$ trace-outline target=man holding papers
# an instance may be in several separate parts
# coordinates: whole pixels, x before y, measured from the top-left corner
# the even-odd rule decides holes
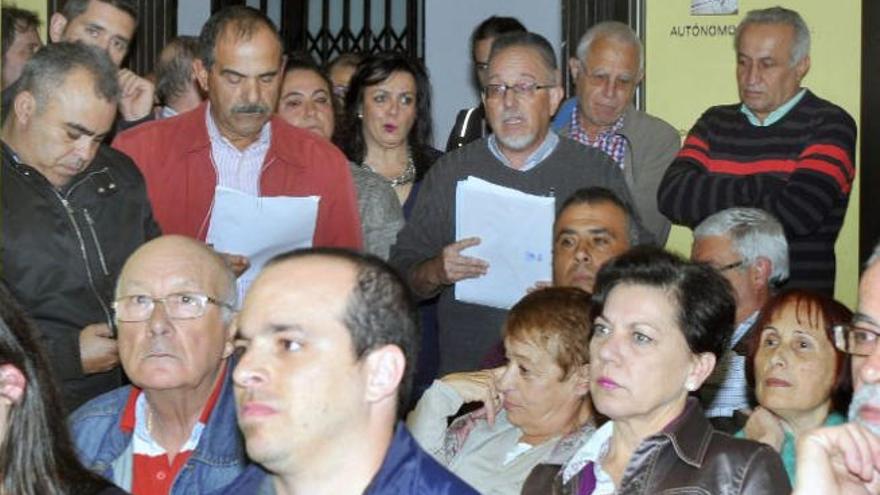
[[[132,157],[145,176],[148,192],[159,224],[166,234],[180,234],[208,241],[220,251],[222,240],[227,253],[254,256],[277,243],[280,231],[298,238],[297,231],[312,225],[313,232],[303,232],[307,242],[288,245],[285,250],[306,245],[361,248],[361,236],[354,189],[346,158],[327,141],[307,131],[295,128],[273,115],[283,73],[282,45],[275,25],[256,9],[238,6],[221,10],[208,20],[201,33],[201,66],[197,71],[199,83],[208,92],[208,102],[183,115],[142,125],[119,135],[113,145]],[[256,228],[256,220],[268,218],[263,213],[279,210],[288,213],[273,222],[269,229]],[[303,199],[304,208],[278,207],[278,197]],[[253,207],[246,211],[237,206],[236,193],[254,198]],[[243,220],[235,216],[214,214],[216,210],[237,213],[250,228],[237,228]],[[317,197],[318,209],[307,207],[309,197]]]
[[[535,33],[513,33],[499,37],[493,44],[483,102],[494,134],[449,153],[436,162],[424,180],[414,211],[392,250],[391,260],[401,271],[418,297],[427,298],[439,294],[440,373],[475,369],[499,338],[506,310],[496,294],[482,294],[472,286],[454,287],[460,282],[484,277],[491,282],[486,290],[498,290],[518,298],[525,294],[525,287],[549,278],[551,271],[552,233],[553,214],[540,221],[540,198],[554,198],[553,210],[576,189],[591,186],[606,187],[628,203],[632,202],[620,170],[606,154],[550,132],[550,121],[563,95],[552,45]],[[531,266],[545,271],[517,280],[522,274],[510,273]],[[495,219],[474,228],[468,219],[488,217]],[[517,206],[534,209],[535,216],[522,214]],[[504,280],[516,280],[517,287],[505,284]],[[481,201],[473,195],[486,192]]]

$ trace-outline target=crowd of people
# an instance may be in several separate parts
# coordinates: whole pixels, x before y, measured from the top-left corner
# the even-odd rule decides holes
[[[683,141],[668,123],[633,106],[635,91],[645,76],[644,45],[630,26],[603,21],[584,33],[568,66],[577,90],[566,101],[554,45],[515,18],[492,16],[474,28],[470,46],[480,105],[460,111],[443,152],[433,147],[430,77],[421,62],[397,53],[343,53],[324,68],[305,53],[287,53],[276,25],[257,9],[231,5],[212,14],[197,37],[180,36],[165,46],[151,75],[122,68],[140,15],[133,0],[68,0],[47,22],[49,44],[42,46],[37,15],[14,7],[2,7],[2,113],[0,337],[0,494],[547,494],[676,493],[821,494],[880,493],[880,247],[865,266],[855,312],[834,299],[835,247],[854,179],[856,124],[846,111],[801,85],[810,68],[810,31],[798,13],[780,6],[747,12],[733,41],[740,102],[708,108]],[[457,284],[514,268],[472,254],[484,239],[459,235],[459,219],[479,213],[460,206],[458,185],[473,177],[516,192],[554,198],[555,220],[523,234],[548,241],[551,280],[539,280],[509,309],[463,301]],[[219,247],[289,237],[295,224],[303,241],[269,257]],[[663,250],[673,223],[694,229],[690,260]],[[280,210],[273,200],[316,198],[312,210]],[[254,199],[255,207],[230,207],[232,193]]]

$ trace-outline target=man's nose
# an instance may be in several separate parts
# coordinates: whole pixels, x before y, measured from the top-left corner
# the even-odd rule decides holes
[[[869,355],[859,371],[859,377],[863,383],[876,383],[880,382],[880,345],[874,347],[873,352]]]

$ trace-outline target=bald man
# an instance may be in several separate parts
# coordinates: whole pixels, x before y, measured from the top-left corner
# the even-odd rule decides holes
[[[231,379],[234,329],[231,323],[236,302],[235,278],[221,257],[199,241],[180,236],[164,236],[142,245],[125,263],[118,282],[114,304],[121,365],[133,384],[99,396],[76,411],[70,419],[71,430],[82,463],[126,490],[135,493],[165,494],[204,493],[221,488],[233,480],[248,465],[237,429]]]

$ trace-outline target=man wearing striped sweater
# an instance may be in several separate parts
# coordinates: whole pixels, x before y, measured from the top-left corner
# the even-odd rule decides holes
[[[855,172],[854,165],[856,130],[854,121],[844,110],[800,86],[809,68],[809,30],[798,13],[781,7],[750,11],[738,27],[735,38],[737,57],[737,80],[741,104],[718,106],[705,111],[692,129],[676,159],[667,171],[658,191],[659,208],[670,220],[693,228],[709,215],[729,207],[757,207],[773,214],[782,222],[789,245],[791,275],[787,286],[806,288],[833,293],[835,274],[834,244],[842,225]]]

